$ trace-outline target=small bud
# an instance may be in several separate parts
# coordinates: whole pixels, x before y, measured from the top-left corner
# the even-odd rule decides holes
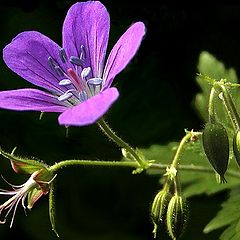
[[[224,177],[224,175],[227,169],[229,157],[229,143],[227,131],[225,129],[220,123],[207,123],[203,132],[203,145],[205,153],[209,161],[215,170],[220,176],[221,180],[221,182],[225,182],[226,181]]]
[[[154,231],[153,229],[154,238],[156,238],[157,228],[161,223],[165,221],[167,208],[168,203],[171,197],[169,192],[165,190],[160,190],[162,191],[159,191],[157,195],[156,195],[152,204],[151,210],[151,214],[152,220],[154,224]]]
[[[181,234],[182,234],[184,229],[186,225],[186,203],[184,199],[180,196],[177,194],[175,194],[171,199],[168,205],[166,219],[167,217],[167,227],[170,237],[175,240],[178,239]]]
[[[235,135],[233,139],[233,152],[236,160],[239,166],[240,166],[240,131],[238,131]]]

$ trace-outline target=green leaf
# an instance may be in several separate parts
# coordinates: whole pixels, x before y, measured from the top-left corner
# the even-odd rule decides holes
[[[235,222],[233,222],[235,223],[231,225],[221,234],[220,239],[221,240],[239,240],[240,238],[240,230],[239,221]]]
[[[240,197],[240,192],[235,190],[231,192],[230,196],[227,201],[222,204],[222,208],[217,214],[207,225],[204,229],[204,233],[208,233],[219,228],[226,226],[232,223],[235,223],[232,225],[235,225],[236,221],[238,222],[240,218],[240,211],[236,210],[239,209]]]
[[[215,173],[212,167],[208,161],[204,153],[202,145],[202,138],[195,142],[189,142],[186,146],[186,148],[180,159],[180,165],[184,165],[190,167],[204,167],[208,169],[208,171],[198,171],[179,169],[179,175],[182,188],[184,196],[188,197],[205,193],[209,195],[221,191],[228,189],[240,184],[239,178],[234,177],[228,174],[229,170],[239,171],[238,167],[234,161],[230,161],[226,174],[227,184],[220,184],[216,182],[216,178]],[[154,145],[147,149],[140,149],[145,155],[147,159],[152,159],[156,160],[156,163],[167,165],[170,165],[177,149],[178,143],[172,142],[165,146],[159,145]],[[161,170],[148,170],[147,173],[150,174],[161,174],[165,173],[165,169]],[[160,180],[163,181],[163,178]]]
[[[197,65],[198,72],[211,78],[219,80],[223,79],[227,79],[227,81],[233,83],[237,83],[238,81],[237,77],[236,72],[233,68],[227,69],[225,68],[224,64],[214,57],[214,56],[204,50],[199,57],[198,67]],[[211,86],[205,81],[201,77],[197,76],[196,80],[202,92],[197,94],[194,100],[194,105],[201,118],[207,122],[208,117],[208,113],[207,109],[208,107],[208,102]],[[229,121],[226,116],[224,108],[222,102],[216,98],[216,103],[217,115],[225,124]],[[236,93],[240,91],[233,88],[232,93],[234,98],[239,98]]]
[[[17,157],[19,156],[14,155],[14,152],[16,148],[14,148],[11,154],[4,151],[0,148],[0,154],[6,158],[10,160],[13,169],[16,173],[31,174],[42,169],[47,170],[47,165],[39,161],[34,160],[25,158]]]

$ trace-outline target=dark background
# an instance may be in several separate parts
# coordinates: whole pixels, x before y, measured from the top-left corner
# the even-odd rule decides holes
[[[178,141],[184,134],[183,128],[200,130],[203,124],[194,110],[192,103],[193,98],[199,90],[195,82],[196,69],[199,53],[203,50],[207,50],[225,63],[227,67],[234,67],[238,72],[240,68],[240,39],[239,35],[240,17],[240,4],[228,5],[178,5],[160,1],[156,3],[151,1],[136,4],[130,1],[103,1],[111,16],[111,28],[109,50],[131,23],[141,20],[146,24],[147,31],[146,36],[136,56],[128,67],[116,77],[115,82],[121,94],[119,99],[107,115],[108,123],[127,141],[136,147],[147,147],[153,144],[165,144],[171,141]],[[80,167],[66,169],[58,173],[57,184],[57,226],[61,239],[108,240],[143,240],[152,239],[152,226],[149,214],[150,203],[159,188],[158,178],[145,175],[131,175],[131,170]],[[57,125],[57,114],[45,114],[40,122],[38,112],[17,112],[0,110],[0,145],[7,151],[11,151],[16,145],[18,155],[40,158],[48,164],[67,159],[119,160],[121,156],[118,148],[106,139],[95,125],[81,128],[70,128],[69,137],[65,138],[65,128]],[[26,30],[38,30],[61,45],[61,29],[66,12],[74,1],[36,1],[32,2],[22,1],[17,2],[7,1],[0,1],[0,48],[3,49],[15,35]],[[42,197],[26,217],[20,206],[17,212],[13,228],[9,230],[10,217],[7,224],[0,226],[0,239],[11,239],[17,237],[27,240],[54,239],[56,238],[51,228],[48,216],[48,197]],[[201,230],[215,214],[226,195],[222,194],[210,197],[202,196],[190,199],[190,217],[188,226],[182,239],[218,239],[219,232],[204,235]],[[32,86],[8,69],[1,58],[0,63],[0,89],[3,90],[27,87]],[[9,162],[1,158],[0,173],[11,182],[21,184],[27,177],[15,174],[11,169]],[[1,189],[8,186],[1,180]],[[163,232],[161,239],[169,239]]]

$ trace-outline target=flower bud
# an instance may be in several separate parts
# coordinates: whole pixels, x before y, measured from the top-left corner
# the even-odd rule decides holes
[[[154,223],[158,224],[164,221],[165,213],[166,213],[167,205],[170,199],[170,195],[167,191],[161,190],[155,197],[153,203],[152,202],[151,212],[151,216]]]
[[[160,225],[165,220],[166,216],[167,206],[171,196],[170,197],[170,193],[164,189],[160,191],[159,191],[157,195],[156,195],[152,204],[151,210],[151,214],[152,220],[154,224],[154,228],[153,232],[154,234],[154,238],[156,238],[157,229],[158,225]]]
[[[186,225],[186,203],[184,199],[180,196],[177,194],[175,194],[171,199],[168,205],[166,218],[167,222],[167,227],[170,237],[175,240],[176,239],[182,234],[184,229]]]
[[[222,182],[226,181],[224,177],[224,175],[227,169],[229,157],[229,143],[227,131],[225,129],[220,123],[207,123],[203,132],[203,145],[205,153],[209,161],[215,170],[220,176]]]
[[[233,152],[236,160],[239,166],[240,166],[240,131],[238,131],[235,135],[233,139]]]

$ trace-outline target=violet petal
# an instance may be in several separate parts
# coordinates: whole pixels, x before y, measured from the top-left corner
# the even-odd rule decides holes
[[[60,48],[57,44],[47,37],[40,33],[35,31],[26,31],[28,32],[23,32],[18,35],[4,48],[3,52],[3,56],[4,60],[9,68],[22,77],[33,84],[44,88],[48,90],[60,93],[64,92],[66,88],[58,84],[61,79],[53,69],[49,65],[48,61],[49,55],[53,59],[58,63],[60,67],[64,67],[60,58],[59,52]]]
[[[1,91],[0,94],[0,108],[8,109],[12,110],[25,111],[31,110],[35,111],[52,112],[62,112],[66,110],[67,108],[64,103],[59,102],[56,97],[52,95],[36,89],[17,89],[19,90]]]
[[[74,4],[69,10],[65,19],[63,26],[63,46],[67,53],[69,57],[71,56],[80,57],[82,51],[81,46],[84,46],[83,50],[85,55],[84,67],[91,67],[92,73],[92,77],[101,77],[103,69],[104,59],[106,52],[109,34],[110,24],[110,18],[108,13],[104,5],[97,1],[88,1]]]
[[[120,38],[111,51],[106,64],[104,71],[103,77],[104,81],[104,85],[103,89],[110,87],[113,80],[116,75],[126,67],[126,66],[136,53],[140,45],[142,40],[145,33],[145,27],[143,23],[141,22],[137,22],[128,28],[128,29]]]
[[[81,126],[88,125],[94,123],[102,117],[108,110],[111,106],[117,99],[119,95],[118,91],[116,88],[112,87],[105,90],[78,105],[67,110],[60,115],[58,119],[60,125],[73,126]]]

